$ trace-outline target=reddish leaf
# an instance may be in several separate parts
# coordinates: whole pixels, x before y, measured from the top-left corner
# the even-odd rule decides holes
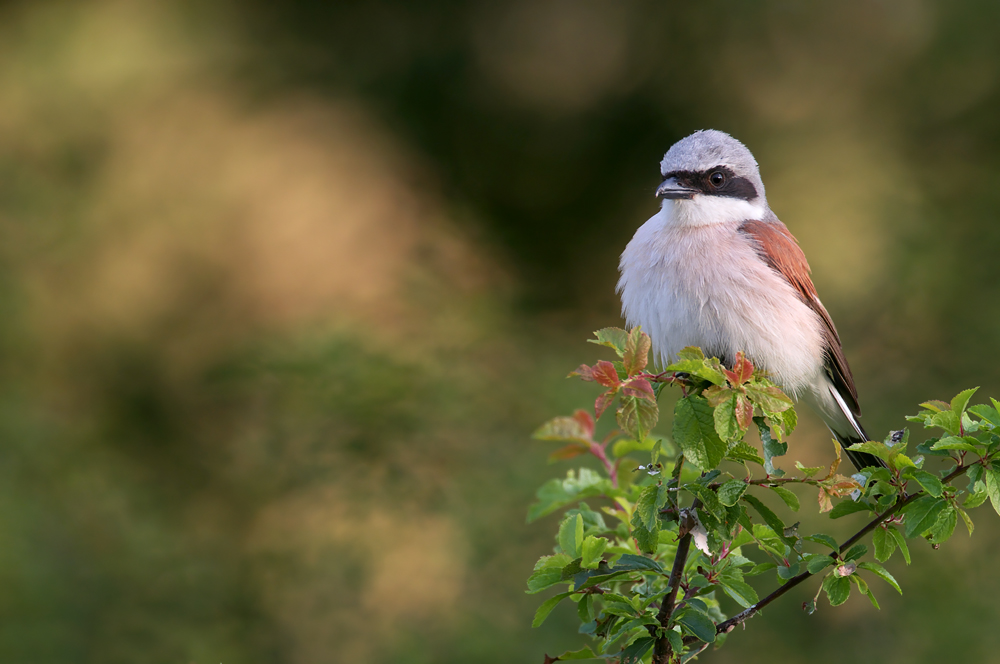
[[[738,351],[736,358],[736,361],[734,365],[733,370],[737,377],[738,382],[737,385],[741,385],[751,379],[753,374],[754,368],[753,364],[747,359],[742,351]]]
[[[610,406],[613,401],[615,395],[614,391],[610,390],[603,393],[597,397],[594,408],[595,410],[595,416],[598,420],[602,416],[603,412]]]
[[[620,382],[617,371],[613,364],[606,360],[601,360],[593,367],[592,374],[595,381],[607,387],[614,387],[618,386]]]
[[[573,418],[579,423],[586,433],[586,439],[592,439],[594,431],[595,425],[594,419],[590,415],[588,412],[582,409],[577,409],[574,413]]]
[[[716,408],[730,399],[733,393],[733,390],[723,387],[714,385],[704,390],[703,395],[712,407]]]
[[[632,376],[641,371],[646,367],[648,360],[648,354],[651,348],[651,341],[649,335],[641,331],[641,327],[636,327],[630,333],[625,348],[623,359],[624,368],[628,376]]]
[[[754,408],[753,405],[745,396],[738,394],[736,398],[736,405],[735,412],[737,421],[741,429],[748,430],[752,422]]]
[[[735,373],[724,367],[721,367],[721,370],[730,384],[736,386],[740,384],[739,380],[739,376]]]
[[[543,440],[577,441],[588,444],[592,441],[593,428],[592,419],[590,426],[576,417],[563,417],[554,418],[544,424],[533,433],[533,438]]]
[[[589,451],[589,447],[576,443],[572,443],[563,447],[562,447],[550,454],[548,458],[549,462],[569,459],[585,453]]]
[[[622,390],[624,395],[646,398],[651,400],[655,400],[655,394],[649,381],[644,378],[634,377],[623,383]]]
[[[579,376],[582,380],[590,382],[594,381],[593,368],[586,364],[582,364],[574,371],[569,373],[567,377]]]
[[[822,514],[831,511],[833,507],[833,505],[830,494],[822,487],[820,487],[818,496],[819,510]]]

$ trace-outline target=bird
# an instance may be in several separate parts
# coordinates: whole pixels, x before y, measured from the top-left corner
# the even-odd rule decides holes
[[[629,327],[639,326],[649,334],[656,357],[665,366],[685,347],[694,346],[730,367],[739,351],[797,400],[805,402],[819,415],[858,470],[885,465],[874,455],[846,449],[869,438],[859,420],[861,413],[856,386],[834,322],[820,300],[811,278],[811,269],[796,239],[768,205],[758,163],[746,145],[726,133],[710,129],[693,132],[670,147],[660,164],[662,180],[654,195],[661,200],[660,210],[639,227],[621,255],[617,290],[621,297],[622,314]]]

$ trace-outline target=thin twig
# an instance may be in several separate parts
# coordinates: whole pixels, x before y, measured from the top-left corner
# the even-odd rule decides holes
[[[728,633],[736,627],[755,615],[762,609],[781,596],[813,575],[807,571],[794,577],[769,595],[752,606],[733,617],[717,625],[717,634]],[[918,491],[898,501],[884,513],[877,516],[859,531],[839,546],[838,553],[842,554],[858,541],[894,515],[905,506],[923,494]],[[941,481],[946,484],[957,477],[970,466],[960,464]],[[684,638],[684,644],[690,644],[700,641],[695,637],[689,636]]]
[[[661,628],[666,632],[674,609],[682,575],[688,558],[692,536],[690,530],[679,539],[672,570],[668,580],[670,590],[662,602],[657,616],[657,620]],[[652,664],[666,664],[669,660],[672,650],[668,639],[665,635],[655,640]],[[696,510],[701,504],[700,499],[696,497],[689,510]]]

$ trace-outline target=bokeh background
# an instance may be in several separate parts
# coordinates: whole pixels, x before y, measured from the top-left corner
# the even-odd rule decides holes
[[[1000,397],[1000,39],[1000,5],[989,1],[675,2],[639,0],[391,1],[390,0],[0,2],[0,661],[30,663],[401,663],[536,662],[578,642],[571,607],[561,607],[540,631],[528,626],[539,598],[522,593],[533,561],[553,546],[554,518],[526,526],[524,516],[536,486],[571,466],[546,467],[547,447],[528,438],[539,422],[590,402],[594,391],[563,376],[601,351],[583,342],[593,329],[620,323],[615,290],[617,256],[635,229],[654,212],[659,159],[670,143],[698,128],[722,128],[744,141],[760,160],[771,205],[801,241],[850,356],[871,431],[884,434],[926,398],[947,398],[969,385]],[[812,587],[787,597],[704,662],[999,661],[999,519],[985,506],[974,540],[961,530],[939,552],[914,541],[914,566],[890,561],[906,595],[880,587],[881,613],[860,597],[807,618],[799,609]],[[832,452],[819,422],[805,414],[792,454],[807,463],[829,462]]]

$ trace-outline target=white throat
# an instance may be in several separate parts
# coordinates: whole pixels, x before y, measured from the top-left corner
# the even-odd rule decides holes
[[[691,200],[674,200],[664,201],[663,208],[677,224],[685,226],[704,226],[718,224],[728,224],[742,221],[763,219],[766,212],[766,204],[758,197],[754,203],[737,198],[696,194]]]

